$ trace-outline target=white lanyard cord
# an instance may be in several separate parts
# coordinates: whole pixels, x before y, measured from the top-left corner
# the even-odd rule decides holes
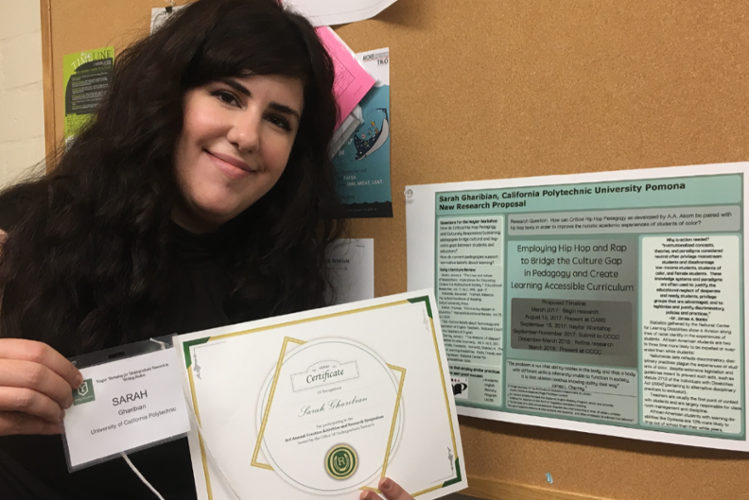
[[[191,407],[188,401],[188,408],[189,406],[188,414],[198,433],[203,442],[203,446],[208,456],[209,461],[215,466],[225,483],[228,487],[232,495],[234,500],[241,500],[238,494],[229,480],[227,476],[212,453],[203,433],[200,425],[197,421]],[[156,496],[160,500],[165,500],[164,498],[150,483],[136,467],[125,453],[120,453],[121,457],[123,458],[130,468],[137,476]]]
[[[134,465],[129,458],[125,453],[120,453],[121,456],[125,461],[131,469],[138,477],[156,496],[160,500],[165,500],[163,496],[150,484],[142,474]]]
[[[194,428],[198,431],[199,437],[203,443],[203,447],[207,453],[209,460],[215,467],[228,487],[234,499],[235,500],[241,500],[233,486],[211,451],[203,432],[192,407],[192,403],[185,393],[185,397],[187,404],[189,417]],[[156,496],[160,500],[166,500],[150,483],[136,467],[125,453],[120,453],[121,456],[136,475]],[[168,345],[155,339],[149,339],[160,344],[163,350]]]

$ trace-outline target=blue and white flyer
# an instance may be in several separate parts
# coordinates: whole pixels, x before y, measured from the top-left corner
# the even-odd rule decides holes
[[[467,487],[459,429],[438,319],[431,291],[419,291],[182,335],[175,338],[175,346],[182,354],[184,383],[199,429],[188,436],[199,499],[272,498],[295,500],[319,498],[355,500],[363,490],[377,490],[378,481],[387,475],[420,499],[434,499]]]
[[[345,216],[351,218],[393,217],[390,181],[390,91],[389,68],[389,48],[384,48],[357,54],[357,57],[368,72],[377,80],[374,86],[360,102],[361,116],[357,121],[361,123],[333,156],[333,163],[336,170],[338,194],[344,206]]]

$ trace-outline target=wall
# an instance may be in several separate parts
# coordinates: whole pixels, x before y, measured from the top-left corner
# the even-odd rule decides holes
[[[44,159],[44,123],[43,106],[40,4],[37,0],[0,0],[0,186],[5,186],[27,173],[30,168]]]

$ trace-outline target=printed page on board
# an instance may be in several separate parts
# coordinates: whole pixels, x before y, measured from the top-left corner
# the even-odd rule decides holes
[[[344,215],[349,218],[393,217],[390,181],[390,105],[389,48],[383,48],[356,54],[357,59],[376,80],[375,84],[357,106],[359,115],[351,114],[348,119],[353,121],[352,130],[344,130],[349,134],[331,146],[333,164],[336,171],[337,191],[344,207]]]
[[[65,119],[64,124],[64,138],[66,145],[89,123],[106,93],[111,81],[115,57],[115,51],[113,46],[63,55],[63,74]]]
[[[329,270],[329,277],[332,288],[328,289],[326,295],[326,303],[333,304],[341,304],[374,298],[374,239],[337,239],[327,250],[326,260]]]
[[[315,32],[327,50],[333,62],[335,74],[334,91],[340,114],[339,121],[335,126],[340,127],[375,83],[375,78],[369,74],[350,48],[330,27],[318,27]]]
[[[346,24],[372,18],[397,1],[395,0],[282,0],[285,5],[308,18],[313,25],[317,27]],[[152,7],[151,20],[151,30],[152,34],[172,14],[185,6]]]
[[[178,6],[156,7],[151,9],[151,16],[150,33],[153,33],[165,23],[172,15],[176,13],[180,10],[185,7],[184,5],[182,6]]]
[[[326,26],[350,23],[372,18],[397,1],[395,0],[283,0],[283,3],[309,18],[311,23],[316,26]]]
[[[677,444],[748,451],[744,322],[746,258],[743,243],[747,210],[743,197],[747,187],[747,163],[739,163],[459,183],[407,186],[408,289],[435,286],[458,413],[477,417]]]
[[[182,355],[184,386],[200,429],[188,435],[198,497],[204,499],[261,498],[355,500],[363,490],[376,490],[379,479],[387,475],[418,499],[434,499],[466,488],[462,447],[440,328],[431,291],[418,291],[177,336],[174,344]]]

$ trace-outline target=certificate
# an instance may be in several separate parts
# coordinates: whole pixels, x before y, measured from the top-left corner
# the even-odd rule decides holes
[[[435,498],[466,488],[460,437],[441,335],[431,292],[422,291],[183,335],[175,339],[175,346],[183,353],[184,381],[199,427],[189,438],[198,496],[203,499],[264,498],[305,499],[311,498],[356,499],[362,489],[376,489],[380,477],[389,476],[418,498]]]

